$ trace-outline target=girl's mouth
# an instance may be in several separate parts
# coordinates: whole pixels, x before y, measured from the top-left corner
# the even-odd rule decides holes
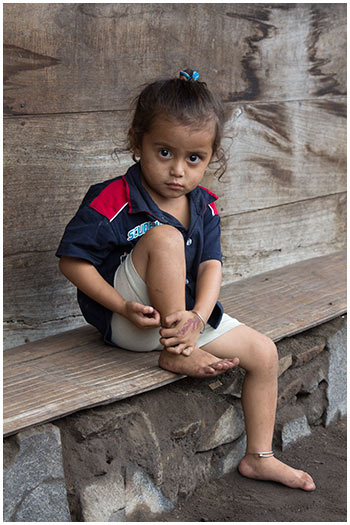
[[[175,183],[169,182],[171,183],[166,183],[166,184],[168,188],[176,190],[183,189],[183,186],[181,184]]]

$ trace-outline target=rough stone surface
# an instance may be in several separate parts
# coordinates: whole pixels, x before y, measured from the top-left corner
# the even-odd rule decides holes
[[[227,372],[219,377],[202,380],[189,378],[117,403],[81,411],[56,421],[54,425],[45,425],[6,439],[4,447],[6,516],[15,521],[61,521],[122,522],[155,520],[158,515],[193,493],[196,488],[222,476],[236,468],[244,454],[246,441],[240,396],[245,373],[240,368]],[[345,318],[339,318],[297,336],[276,343],[279,350],[279,392],[274,444],[277,452],[311,433],[313,425],[328,424],[346,413],[345,353]],[[66,488],[63,479],[60,436],[57,426],[61,432]],[[70,516],[68,511],[66,494],[69,502]]]
[[[4,447],[5,463],[6,467],[4,471],[4,521],[51,522],[69,522],[70,520],[62,461],[61,441],[59,429],[51,424],[47,424],[18,433],[12,440],[12,447]]]
[[[278,391],[277,408],[281,408],[295,398],[296,394],[300,391],[302,383],[301,378],[290,376],[285,375],[279,380]]]
[[[292,366],[293,361],[292,354],[290,353],[283,357],[281,357],[279,358],[278,369],[278,377],[280,377],[286,370]]]
[[[202,452],[210,450],[222,445],[236,440],[244,431],[244,423],[242,414],[233,406],[231,404],[218,420],[208,434],[203,436],[199,443],[198,452]]]
[[[240,399],[241,397],[242,388],[245,375],[245,371],[241,369],[237,369],[226,372],[224,376],[220,376],[221,378],[220,380],[223,384],[224,388],[218,390],[218,394],[219,393],[232,396],[232,397]]]
[[[140,514],[160,514],[160,513],[172,510],[175,506],[167,499],[166,499],[160,490],[156,488],[149,476],[140,468],[132,469],[130,466],[127,470],[126,479],[126,507],[125,512],[127,517],[132,521],[135,519],[135,515]]]
[[[72,517],[76,521],[83,520],[108,521],[115,515],[128,517],[133,505],[127,500],[131,492],[130,485],[125,497],[125,508],[123,513],[122,487],[126,484],[125,472],[136,471],[148,491],[151,484],[167,500],[173,502],[192,493],[198,485],[207,482],[216,470],[216,463],[212,453],[224,443],[233,443],[244,431],[242,411],[239,400],[228,402],[209,387],[207,383],[188,379],[111,405],[83,411],[58,421],[62,433],[66,476]],[[112,494],[112,498],[105,502],[104,489]],[[141,505],[145,509],[151,507],[144,500]],[[103,509],[99,515],[98,498]],[[122,483],[119,474],[124,478]]]
[[[346,374],[347,356],[347,347],[346,324],[329,339],[327,345],[329,353],[328,389],[327,390],[328,405],[325,424],[327,426],[338,418],[339,418],[345,415],[347,411],[347,378]]]
[[[283,340],[277,343],[278,350],[280,355],[286,352],[290,352],[293,360],[293,366],[296,367],[303,366],[317,355],[322,352],[326,345],[326,338],[322,335],[316,335],[310,338],[308,331],[307,333],[299,334],[295,336],[283,339]]]
[[[320,425],[323,421],[325,412],[327,407],[326,390],[327,384],[323,381],[316,390],[310,394],[298,396],[297,404],[301,407],[307,418],[309,425]]]
[[[113,475],[108,478],[102,477],[98,477],[80,491],[80,500],[82,511],[82,515],[83,521],[90,522],[109,522],[112,516],[125,517],[125,505],[126,507],[124,480],[123,476],[117,472],[113,472]]]
[[[311,430],[305,415],[304,415],[299,418],[291,420],[284,424],[281,433],[281,438],[282,450],[285,450],[289,445],[302,438],[311,435]]]
[[[246,435],[244,434],[233,443],[220,448],[222,449],[216,452],[216,477],[220,477],[225,475],[233,471],[237,467],[245,453],[246,445]],[[213,463],[214,466],[214,460]]]

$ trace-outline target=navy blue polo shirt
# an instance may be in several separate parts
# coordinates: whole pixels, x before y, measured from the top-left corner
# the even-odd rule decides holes
[[[214,259],[222,261],[220,242],[220,218],[214,203],[218,197],[200,185],[188,194],[191,215],[190,228],[186,228],[173,216],[161,210],[153,200],[142,184],[140,166],[138,162],[130,168],[125,175],[91,186],[76,214],[67,226],[56,254],[58,257],[67,256],[83,259],[93,264],[105,280],[113,286],[115,271],[142,236],[151,228],[161,224],[167,224],[177,228],[184,237],[186,261],[186,309],[190,310],[194,307],[196,282],[200,263],[204,261]],[[95,326],[102,334],[106,342],[111,343],[111,332],[110,325],[112,312],[96,302],[78,290],[78,301],[83,315],[87,322]],[[215,328],[219,325],[223,312],[222,304],[217,302],[208,321],[211,326]]]

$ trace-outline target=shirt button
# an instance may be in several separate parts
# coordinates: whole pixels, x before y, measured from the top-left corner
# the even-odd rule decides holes
[[[185,281],[186,286],[187,285],[189,284],[189,280],[187,278]]]
[[[191,238],[189,238],[186,242],[186,246],[190,246],[192,243],[193,242]]]

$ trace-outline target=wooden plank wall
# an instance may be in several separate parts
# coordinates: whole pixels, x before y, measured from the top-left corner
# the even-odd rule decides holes
[[[58,272],[54,254],[66,224],[77,208],[89,185],[123,173],[130,162],[129,156],[123,153],[118,161],[112,158],[111,152],[124,138],[130,116],[130,101],[144,82],[177,74],[183,67],[193,67],[223,99],[229,116],[225,144],[230,158],[227,173],[219,183],[209,171],[203,183],[222,198],[217,203],[222,216],[222,235],[225,283],[305,259],[338,251],[345,246],[346,143],[346,4],[117,4],[29,4],[4,4],[4,99],[5,103],[4,150],[4,323],[5,347],[13,346],[83,324],[75,300],[75,291]]]

